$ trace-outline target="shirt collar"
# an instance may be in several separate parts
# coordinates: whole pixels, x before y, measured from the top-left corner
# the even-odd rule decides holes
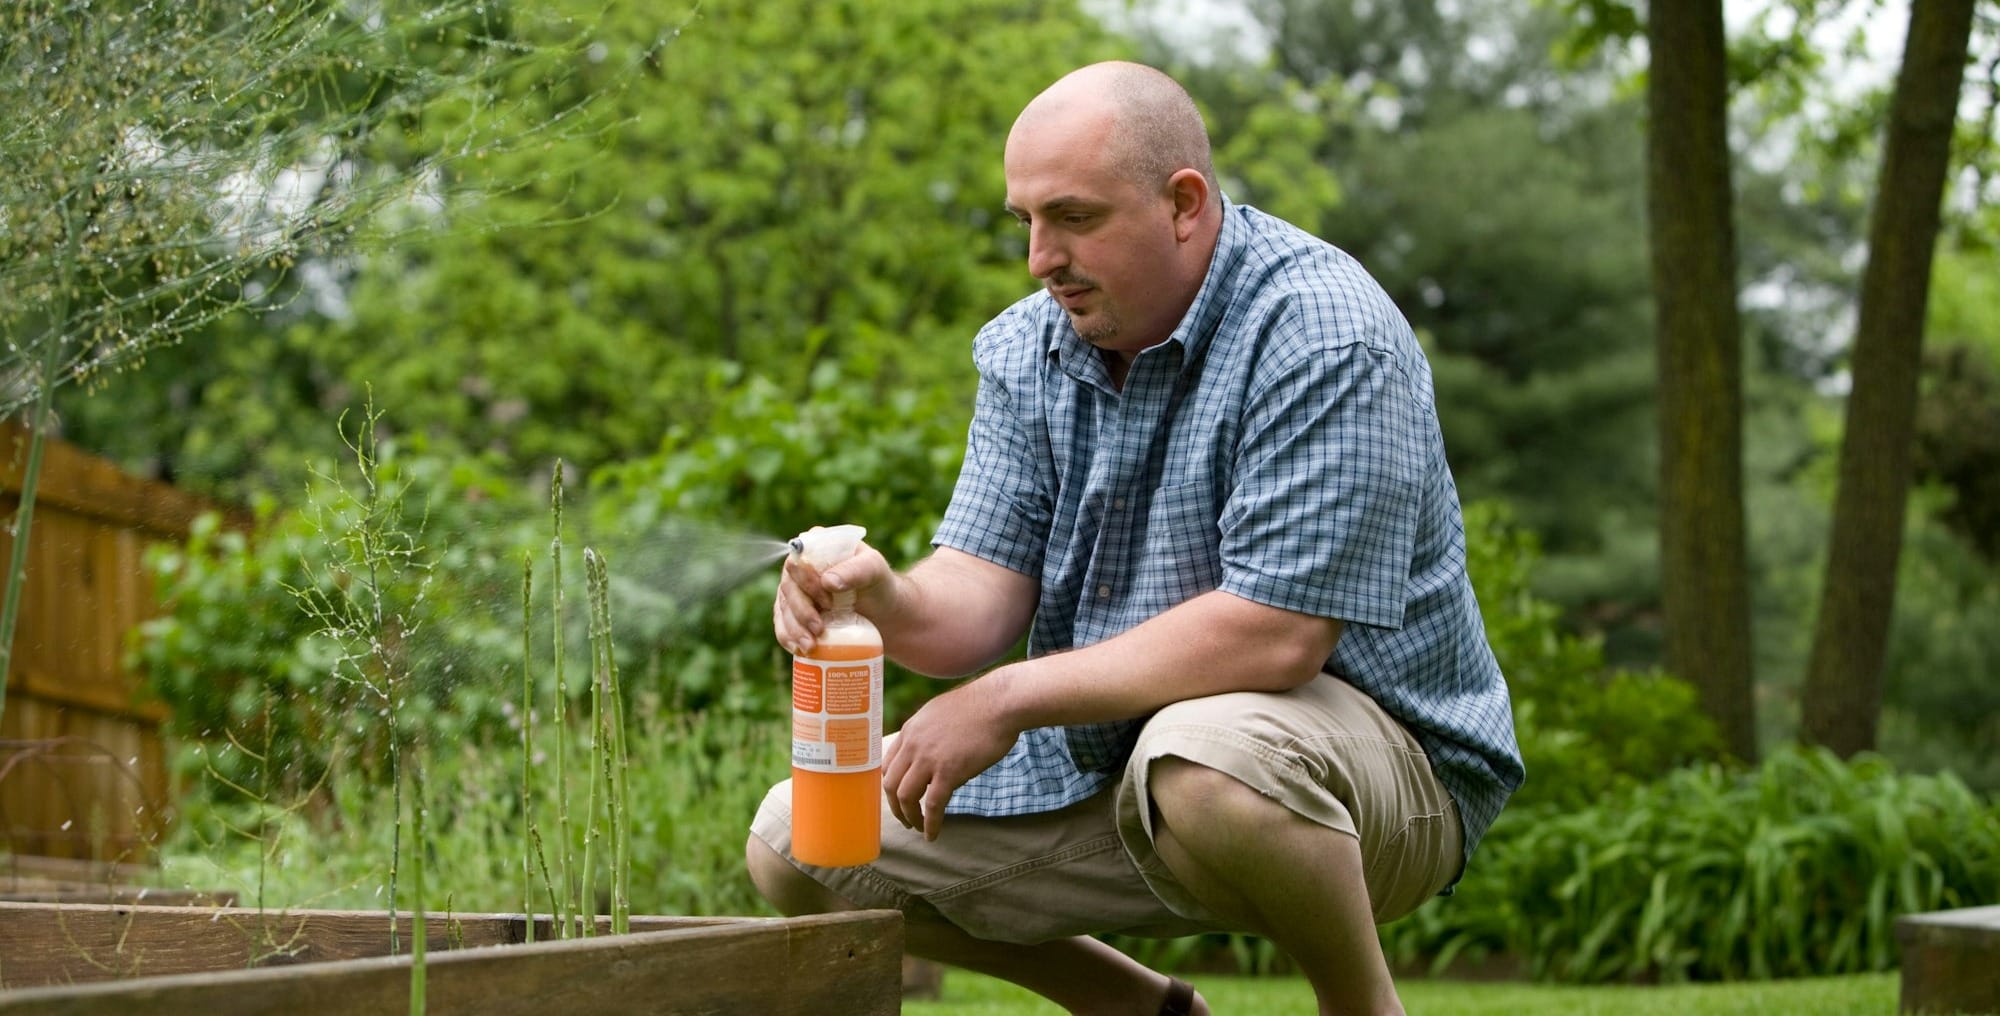
[[[1181,343],[1183,369],[1197,361],[1226,313],[1233,289],[1232,280],[1245,248],[1247,229],[1237,208],[1224,196],[1220,196],[1223,222],[1212,258],[1200,289],[1180,323],[1166,341]]]

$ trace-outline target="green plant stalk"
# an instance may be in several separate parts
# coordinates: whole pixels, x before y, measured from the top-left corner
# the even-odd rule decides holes
[[[552,922],[556,921],[556,916],[560,911],[560,904],[554,887],[540,830],[537,825],[530,825],[531,848],[534,857],[540,868],[544,890],[548,898],[548,904]],[[527,915],[528,923],[532,925],[535,916],[531,913]]]
[[[556,698],[553,716],[556,735],[555,772],[558,850],[557,857],[558,899],[562,903],[558,917],[561,923],[559,938],[572,937],[575,912],[571,905],[573,852],[568,803],[566,760],[566,711],[567,689],[564,662],[563,639],[564,603],[562,579],[562,465],[559,459],[554,468],[551,499],[555,534],[551,542],[554,664],[556,679]]]
[[[629,932],[631,867],[630,838],[631,816],[627,778],[628,759],[625,740],[625,719],[618,669],[614,659],[610,666],[610,695],[613,713],[612,750],[613,762],[613,902],[613,931],[621,934]],[[607,642],[610,636],[607,616]]]
[[[22,597],[32,524],[45,445],[44,435],[52,412],[54,375],[61,365],[62,342],[59,331],[68,320],[76,264],[84,231],[72,205],[64,201],[65,247],[57,308],[39,372],[35,403],[29,427],[29,444],[12,532],[12,539],[4,599],[0,601],[0,719],[4,718],[6,687],[11,670],[13,641]],[[94,189],[99,171],[94,163],[78,194],[88,194]]]
[[[616,681],[616,668],[611,626],[608,565],[602,555],[590,554],[589,559],[596,570],[591,590],[597,683],[600,689],[602,706],[597,731],[604,748],[597,758],[606,799],[606,818],[611,851],[612,931],[621,934],[628,928],[623,911],[629,873],[625,847],[629,840],[623,803],[620,797],[622,757],[622,706]]]
[[[368,569],[366,587],[373,624],[369,633],[376,661],[380,665],[387,704],[389,775],[392,791],[392,809],[397,818],[392,831],[392,845],[389,872],[389,955],[399,953],[399,883],[402,837],[402,798],[400,704],[397,699],[396,666],[389,658],[385,639],[387,624],[382,612],[383,594],[379,570],[382,553],[374,527],[379,524],[380,498],[375,453],[374,422],[376,417],[370,385],[354,449],[365,492],[360,530],[361,552]]]
[[[580,884],[578,888],[580,912],[585,916],[581,934],[587,937],[595,934],[596,903],[593,890],[596,846],[602,835],[598,799],[607,746],[604,731],[604,715],[602,689],[602,654],[599,606],[602,575],[594,550],[586,546],[583,556],[585,568],[588,623],[587,631],[590,656],[591,740],[584,826],[584,842]]]
[[[524,824],[522,867],[523,881],[522,891],[525,942],[533,944],[535,931],[534,908],[534,857],[539,841],[534,819],[532,742],[533,722],[532,613],[532,554],[524,554],[522,590],[522,766],[521,805]]]
[[[413,842],[411,865],[412,887],[412,960],[410,980],[410,1016],[423,1016],[426,1011],[427,942],[425,886],[426,802],[421,744],[414,747],[411,769],[412,791],[411,809]]]
[[[602,817],[606,853],[614,855],[617,836],[617,817],[613,800],[612,757],[610,748],[609,713],[607,709],[606,722],[601,732],[605,741],[605,748],[596,756],[600,765],[593,782],[601,783],[606,803]],[[610,890],[615,895],[617,883],[616,856],[606,858],[610,869],[608,881]]]
[[[600,566],[607,574],[604,593],[603,620],[606,668],[611,716],[611,794],[613,854],[612,879],[613,884],[612,927],[614,933],[621,934],[629,931],[630,905],[630,817],[623,696],[615,654],[608,589],[608,566],[600,559]]]
[[[30,426],[28,455],[24,468],[19,500],[14,522],[4,604],[0,604],[0,717],[4,717],[7,677],[11,672],[12,648],[24,583],[28,548],[44,447],[44,432],[49,414],[53,384],[44,381],[34,409],[34,423]],[[60,350],[52,343],[43,365],[45,370],[55,370]]]
[[[264,690],[262,706],[263,754],[255,758],[259,768],[260,792],[257,798],[259,809],[258,841],[257,910],[263,912],[270,855],[277,845],[266,842],[269,831],[269,798],[271,794],[273,740],[272,691],[267,683]]]

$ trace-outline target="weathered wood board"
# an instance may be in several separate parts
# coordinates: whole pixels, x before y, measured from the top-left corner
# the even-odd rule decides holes
[[[1907,915],[1897,918],[1894,929],[1902,949],[1899,1010],[1905,1014],[2000,1013],[2000,906],[1985,906]]]
[[[647,1012],[652,1013],[891,1014],[901,1007],[901,915],[886,910],[796,918],[634,917],[628,934],[522,944],[526,923],[520,915],[431,915],[427,920],[427,1003],[433,1013]],[[386,956],[387,918],[383,913],[314,911],[289,913],[161,907],[0,905],[0,1013],[123,1014],[311,1012],[317,1014],[365,1014],[408,1010],[410,957]]]

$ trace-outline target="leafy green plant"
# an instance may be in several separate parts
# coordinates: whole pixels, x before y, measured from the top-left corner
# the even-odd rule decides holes
[[[163,613],[134,631],[128,656],[152,695],[170,708],[167,729],[182,746],[177,765],[190,776],[210,765],[239,782],[254,778],[239,756],[197,758],[191,748],[229,732],[262,743],[261,725],[271,724],[272,762],[284,791],[319,784],[337,751],[352,745],[365,772],[386,755],[360,680],[332,680],[343,649],[311,616],[299,609],[299,594],[331,598],[343,592],[335,567],[339,544],[328,536],[358,524],[357,505],[340,501],[335,467],[326,463],[304,497],[318,512],[282,512],[269,499],[258,500],[248,532],[225,526],[215,514],[197,518],[185,545],[156,547],[146,558]],[[378,574],[374,591],[386,615],[409,618],[402,649],[411,679],[400,722],[435,739],[461,739],[502,725],[509,698],[497,683],[475,679],[513,664],[517,633],[500,612],[507,560],[517,561],[527,537],[512,506],[513,488],[468,464],[416,454],[386,436],[375,455],[378,483],[423,494],[423,503],[408,506],[432,535],[432,567],[453,580],[424,586],[415,572]],[[232,797],[227,786],[210,782],[193,788],[223,803]]]
[[[1894,676],[1885,684],[1883,728],[1879,750],[1908,768],[1949,769],[1978,789],[2000,792],[2000,683],[1991,679],[2000,666],[2000,558],[1990,557],[1945,520],[1940,502],[1963,504],[1963,493],[1954,498],[1934,487],[1913,493],[1898,586],[1895,623],[1889,645],[1889,673]]]
[[[96,11],[58,0],[23,0],[0,11],[0,104],[11,124],[0,138],[0,208],[8,209],[0,250],[0,416],[25,412],[27,450],[11,555],[0,593],[0,673],[9,668],[43,450],[61,385],[96,385],[240,310],[277,307],[272,283],[302,261],[356,249],[361,233],[378,242],[400,231],[384,213],[471,189],[459,166],[523,143],[572,133],[506,116],[493,92],[504,83],[547,85],[567,81],[584,42],[573,30],[545,43],[534,37],[543,20],[520,10],[506,20],[523,32],[510,45],[493,45],[500,19],[476,0],[443,0],[423,5],[379,4],[365,10],[304,0],[270,0],[254,18],[212,0]],[[443,111],[452,124],[411,145],[405,128]]]
[[[727,813],[707,811],[719,770],[738,794],[756,794],[784,773],[786,725],[773,720],[687,712],[654,689],[628,693],[620,680],[625,655],[612,640],[613,579],[604,554],[587,546],[582,553],[587,620],[572,633],[575,611],[563,609],[566,547],[560,467],[550,478],[558,538],[547,542],[552,575],[535,601],[532,567],[517,573],[519,620],[505,639],[495,636],[507,617],[488,607],[497,564],[530,541],[504,489],[460,468],[374,440],[376,417],[371,411],[353,441],[356,458],[347,471],[323,470],[304,511],[282,516],[265,506],[253,533],[236,532],[204,519],[188,546],[157,555],[153,563],[171,610],[140,633],[134,651],[173,710],[190,759],[214,777],[195,786],[180,843],[257,866],[262,900],[381,902],[352,896],[380,884],[395,902],[404,858],[398,820],[426,822],[425,869],[409,871],[468,901],[457,866],[478,868],[477,885],[507,878],[489,869],[510,840],[520,844],[509,867],[533,900],[538,869],[561,935],[595,927],[582,917],[609,905],[615,929],[646,890],[633,877],[673,880],[679,891],[708,899],[718,878],[741,883],[741,833],[756,796]],[[520,734],[509,786],[495,765],[465,779],[459,760],[413,784],[415,800],[399,804],[398,758],[427,744],[489,744],[511,727]],[[344,841],[359,863],[312,874],[310,889],[284,888],[300,842]],[[694,864],[676,864],[633,845],[639,834],[649,845],[693,837],[701,846]],[[645,704],[638,736],[661,735],[633,750],[625,737],[628,704]],[[678,777],[676,784],[634,783],[634,769]],[[458,814],[452,791],[492,806]],[[698,745],[701,759],[672,757],[681,744]],[[524,903],[518,897],[484,902],[496,910]],[[730,768],[755,750],[757,769]],[[358,465],[361,482],[347,490],[341,482]],[[554,722],[534,722],[544,706],[554,706]],[[587,713],[569,708],[588,689]],[[463,832],[485,839],[484,845],[453,840]],[[541,829],[555,831],[544,856]],[[705,800],[678,801],[692,788]]]
[[[1987,902],[2000,898],[2000,803],[1982,799],[1951,775],[1905,775],[1877,756],[1844,762],[1821,750],[1787,747],[1750,772],[1710,763],[1681,769],[1656,782],[1625,787],[1580,810],[1532,809],[1502,814],[1455,897],[1433,902],[1383,932],[1391,955],[1403,961],[1429,960],[1442,970],[1457,956],[1499,953],[1518,957],[1536,977],[1581,982],[1633,979],[1673,981],[1800,976],[1888,969],[1897,959],[1891,924],[1899,914]]]
[[[963,448],[969,406],[946,391],[878,393],[868,379],[824,365],[814,373],[808,397],[798,398],[764,378],[721,367],[708,378],[718,407],[709,419],[671,429],[654,456],[601,470],[593,477],[599,494],[596,520],[600,530],[640,534],[690,522],[784,538],[817,524],[856,523],[868,527],[868,541],[899,567],[924,556],[950,494]],[[623,625],[641,647],[658,647],[657,667],[669,699],[685,707],[777,715],[789,670],[770,633],[770,603],[777,575],[775,567],[761,580],[718,598],[713,583],[689,582],[686,595],[670,599]],[[905,708],[929,691],[921,680],[891,668],[890,711]]]
[[[1598,641],[1565,632],[1558,607],[1531,592],[1531,577],[1540,555],[1534,536],[1514,523],[1507,510],[1495,502],[1478,502],[1465,508],[1468,567],[1480,604],[1487,635],[1510,688],[1519,740],[1530,776],[1509,807],[1516,810],[1544,804],[1568,808],[1589,804],[1616,789],[1660,776],[1680,765],[1716,757],[1721,746],[1714,725],[1700,713],[1692,686],[1660,672],[1635,672],[1608,666]]]
[[[628,734],[629,903],[633,914],[770,914],[743,871],[742,852],[748,821],[767,788],[787,774],[790,730],[782,719],[669,710],[655,695],[637,696]],[[260,852],[249,840],[214,835],[213,822],[181,823],[163,849],[162,884],[249,889],[263,875],[267,907],[377,908],[392,851],[390,788],[350,768],[335,771],[321,807],[276,814],[269,849]],[[436,743],[427,771],[430,793],[429,869],[433,898],[449,898],[460,911],[516,912],[521,908],[520,732],[485,739]],[[537,811],[546,818],[552,808],[554,735],[547,723],[537,723],[529,744],[537,775]],[[591,774],[575,765],[562,777],[577,797],[585,796]]]
[[[330,500],[310,502],[306,515],[328,556],[323,562],[304,559],[305,581],[289,588],[317,636],[338,648],[324,677],[349,688],[359,716],[380,718],[379,735],[396,809],[389,876],[390,950],[396,952],[399,879],[401,873],[404,781],[408,777],[413,795],[410,808],[416,835],[413,1007],[421,1012],[424,937],[421,858],[424,811],[422,737],[404,718],[411,711],[414,676],[409,646],[426,624],[425,608],[435,564],[422,543],[427,512],[412,519],[406,500],[408,482],[398,483],[383,471],[376,427],[381,417],[370,400],[349,436],[344,417],[340,429],[353,458],[357,483],[350,487],[337,475],[323,477]]]

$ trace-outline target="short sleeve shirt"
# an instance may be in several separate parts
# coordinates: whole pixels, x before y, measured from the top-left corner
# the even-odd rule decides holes
[[[1218,589],[1270,606],[1341,620],[1344,631],[1324,669],[1365,692],[1413,732],[1461,809],[1467,857],[1523,776],[1506,685],[1491,652],[1466,572],[1462,516],[1436,416],[1430,369],[1403,314],[1357,262],[1328,243],[1253,208],[1224,202],[1224,228],[1198,296],[1169,339],[1136,355],[1121,388],[1046,291],[1024,298],[985,326],[973,342],[979,383],[963,469],[934,544],[964,551],[1040,581],[1028,653],[1040,655],[1103,642],[1195,596]],[[947,812],[1001,817],[1057,809],[1096,792],[1121,771],[1145,719],[1026,731],[1006,756],[954,793]]]

